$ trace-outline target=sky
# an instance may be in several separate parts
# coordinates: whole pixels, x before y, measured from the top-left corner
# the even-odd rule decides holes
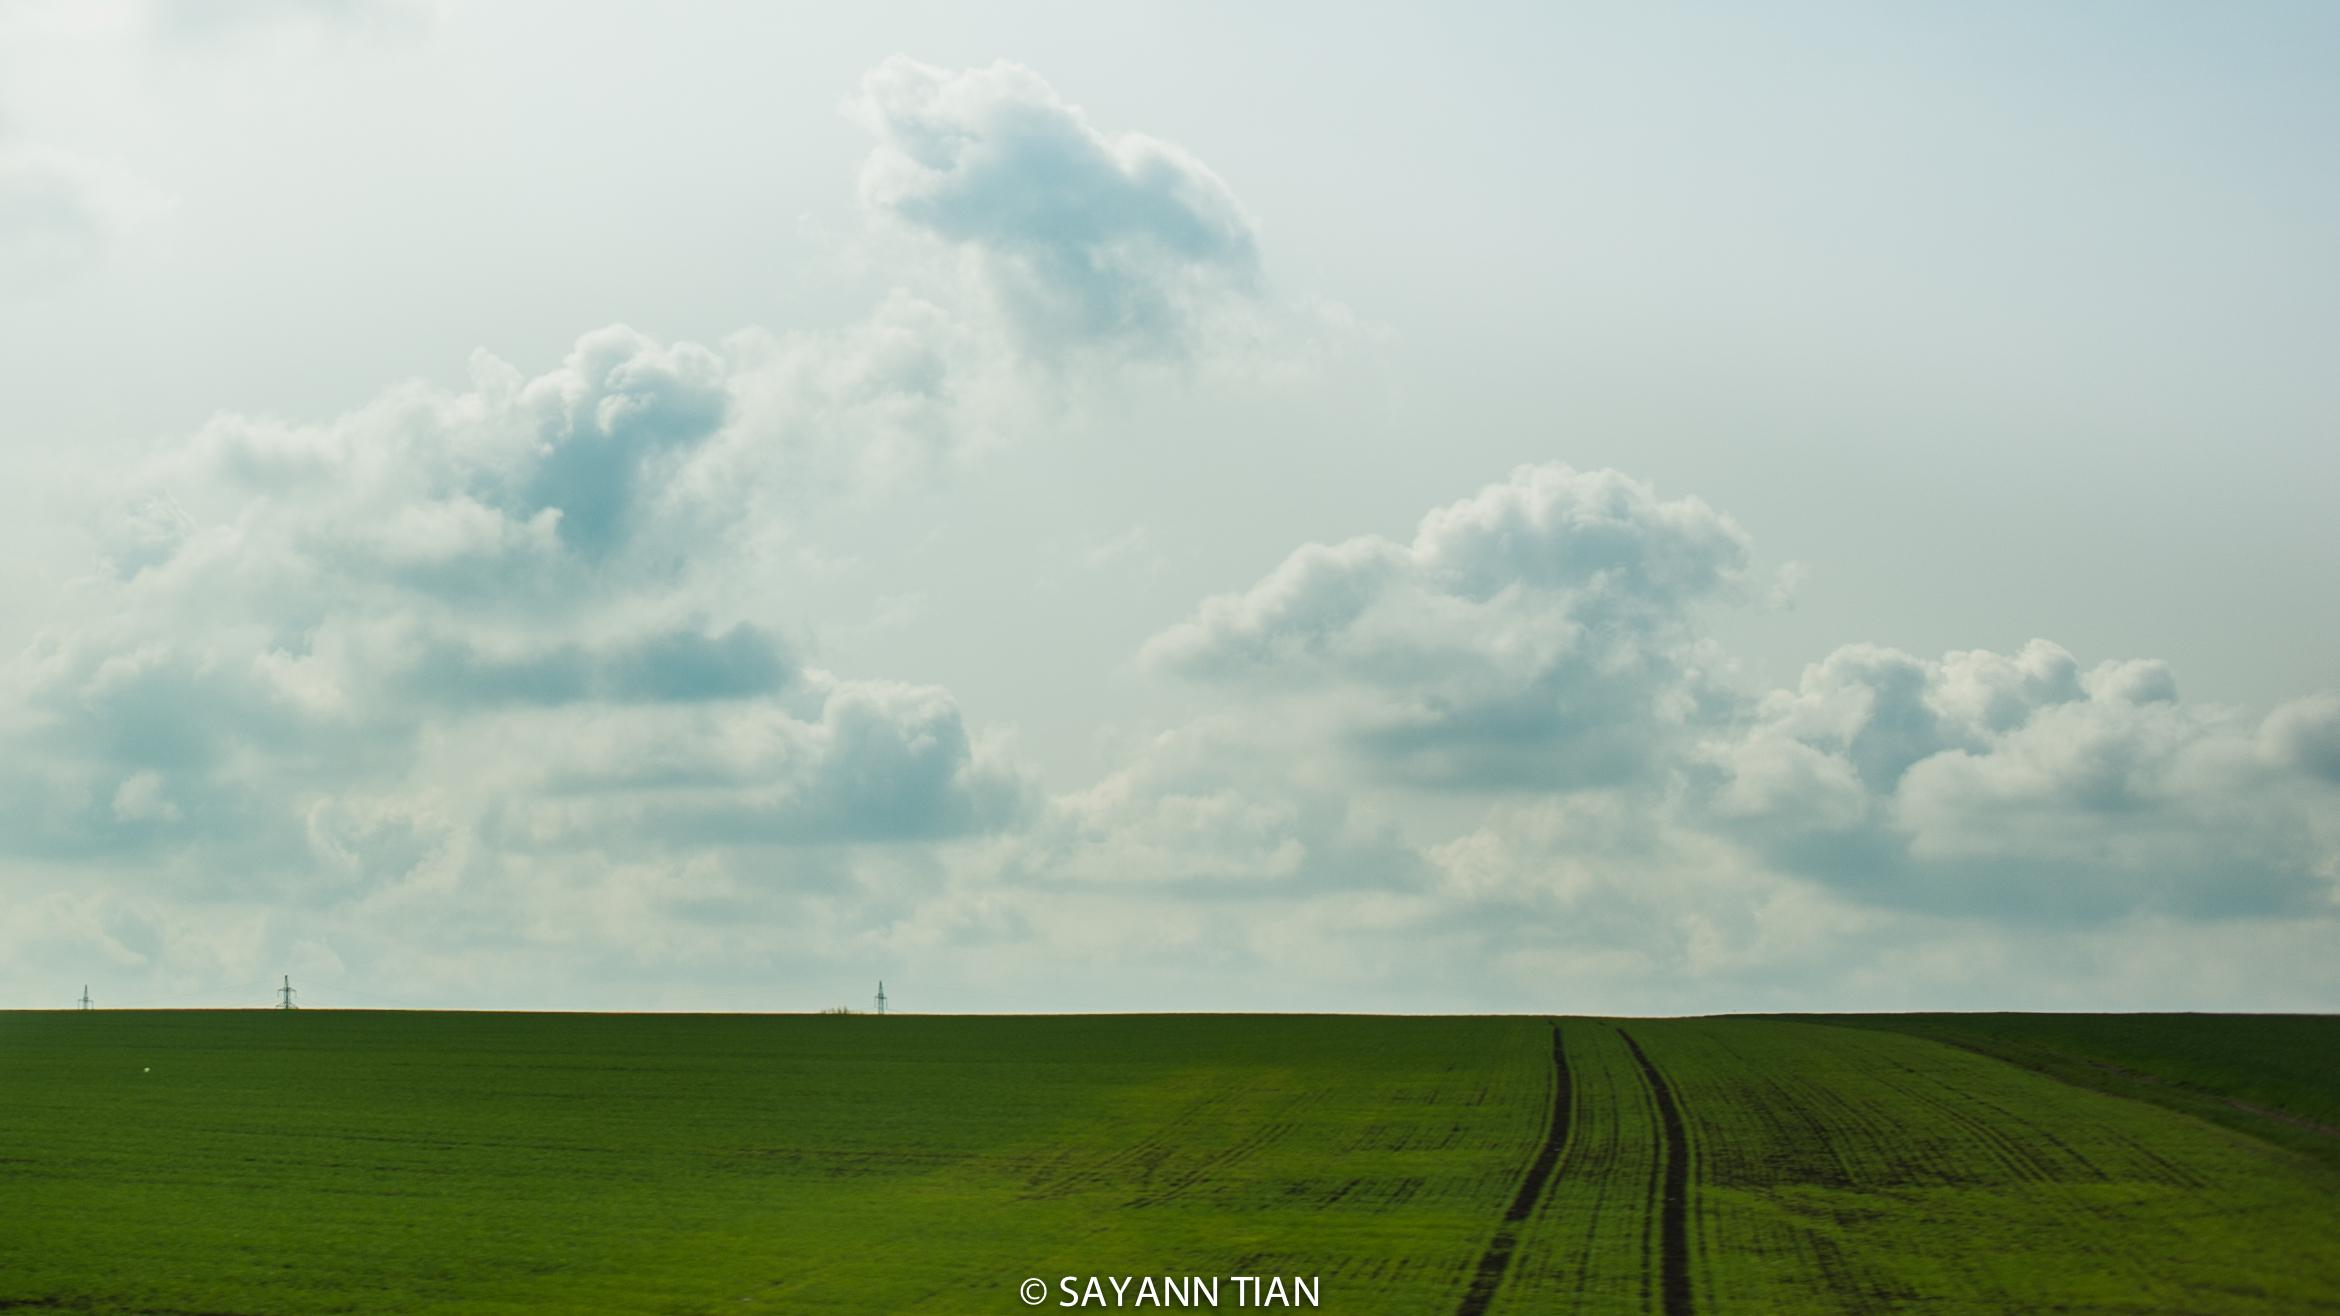
[[[262,1005],[285,974],[311,1006],[793,1010],[865,1005],[882,977],[896,1009],[1674,1013],[1846,1009],[2340,1009],[2340,371],[2338,12],[2325,5],[1624,6],[871,5],[0,2],[0,1007]]]

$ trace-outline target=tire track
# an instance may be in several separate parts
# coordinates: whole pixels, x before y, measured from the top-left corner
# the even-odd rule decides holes
[[[1554,1171],[1568,1137],[1572,1106],[1572,1088],[1559,1025],[1552,1025],[1552,1054],[1554,1071],[1553,1106],[1546,1137],[1478,1265],[1457,1312],[1457,1316],[1484,1316],[1508,1267],[1521,1225],[1530,1217]]]
[[[1688,1139],[1676,1099],[1663,1077],[1632,1036],[1620,1029],[1618,1033],[1642,1070],[1660,1113],[1664,1168],[1662,1192],[1659,1199],[1660,1279],[1661,1309],[1665,1316],[1691,1316],[1693,1307],[1689,1269],[1688,1218]]]

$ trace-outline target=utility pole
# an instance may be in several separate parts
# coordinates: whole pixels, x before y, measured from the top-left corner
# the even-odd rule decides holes
[[[80,1010],[87,1011],[91,1009],[91,1000],[88,987],[85,983],[84,990],[79,1000]]]
[[[875,998],[876,1013],[882,1017],[887,1011],[887,998],[882,980],[880,980]]]
[[[289,974],[283,978],[283,984],[278,993],[280,1002],[277,1008],[281,1010],[294,1010],[293,997],[298,994],[289,986]]]

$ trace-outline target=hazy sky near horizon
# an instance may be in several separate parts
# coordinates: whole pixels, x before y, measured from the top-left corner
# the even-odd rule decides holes
[[[1696,1011],[1928,1007],[2340,1009],[2340,370],[2338,13],[2321,5],[1481,7],[889,5],[823,13],[752,4],[0,3],[0,1006],[261,1003],[284,972],[322,1005],[799,1009],[861,1002],[882,976],[902,1008]]]

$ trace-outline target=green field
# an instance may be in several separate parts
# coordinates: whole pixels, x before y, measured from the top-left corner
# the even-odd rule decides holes
[[[1954,1016],[1653,1020],[1217,1016],[994,1018],[131,1012],[0,1014],[0,1310],[235,1312],[1016,1312],[1021,1279],[1070,1275],[1308,1276],[1320,1281],[1323,1310],[1357,1312],[2340,1312],[2340,1167],[2316,1129],[2334,1108],[2340,1019],[2218,1020],[2192,1016]]]
[[[2340,1165],[2340,1038],[2335,1038],[2336,1020],[2323,1016],[2160,1014],[2102,1015],[1952,1014],[1940,1015],[1806,1016],[1805,1020],[1912,1033],[2008,1060],[2073,1083],[2187,1111]]]

